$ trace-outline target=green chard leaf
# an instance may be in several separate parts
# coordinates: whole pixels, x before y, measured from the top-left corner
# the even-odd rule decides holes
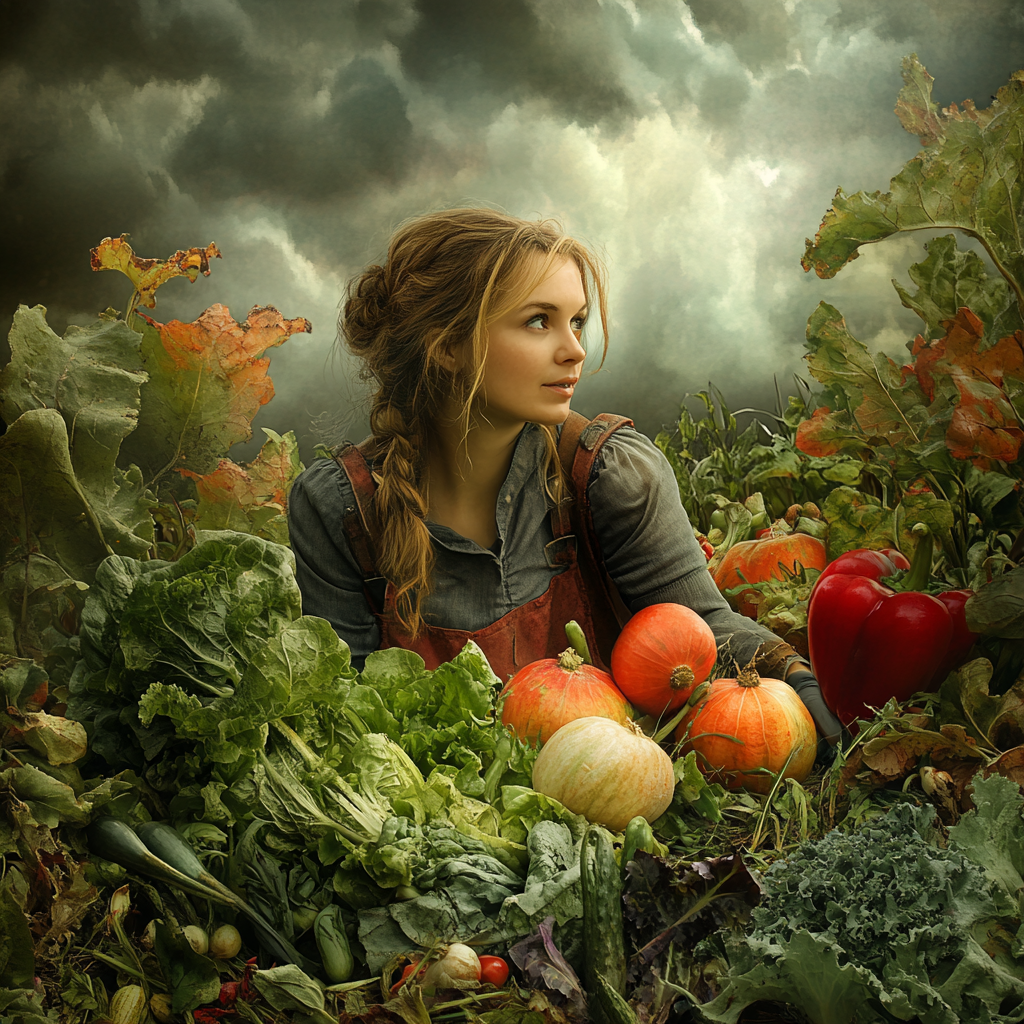
[[[964,608],[969,628],[978,633],[1011,639],[1024,638],[1024,566],[1018,566],[995,577],[970,598]]]
[[[932,78],[912,54],[903,61],[904,86],[895,109],[906,130],[921,137],[923,148],[890,182],[890,191],[847,195],[839,188],[813,242],[808,241],[802,265],[829,279],[856,256],[862,244],[878,241],[898,232],[923,228],[956,228],[979,240],[1003,274],[1020,304],[1024,298],[1024,253],[1021,249],[1015,219],[1024,201],[1024,181],[1019,172],[1024,153],[1024,72],[1015,72],[987,109],[977,110],[970,99],[941,111],[931,97]]]
[[[907,274],[918,289],[913,295],[897,282],[893,284],[904,306],[914,311],[925,323],[924,336],[930,339],[942,337],[946,332],[943,321],[954,318],[961,307],[969,307],[985,325],[987,334],[993,337],[1004,337],[1023,327],[1017,303],[1004,278],[988,276],[984,263],[975,251],[958,249],[955,234],[933,239],[925,245],[928,255],[926,259],[911,266]]]
[[[800,425],[797,432],[797,447],[811,455],[832,455],[845,450],[895,448],[901,445],[918,443],[926,436],[931,414],[920,387],[913,375],[905,382],[901,367],[883,353],[871,354],[865,345],[851,335],[839,310],[822,301],[808,320],[807,333],[808,361],[811,374],[823,384],[838,406],[834,412],[825,407]]]
[[[140,351],[140,336],[121,321],[100,321],[87,327],[70,327],[62,340],[46,325],[44,308],[20,306],[9,335],[13,358],[0,375],[0,415],[12,428],[20,417],[50,409],[63,419],[66,429],[62,435],[51,428],[38,436],[39,442],[65,446],[71,470],[69,483],[79,496],[77,501],[64,500],[63,516],[79,514],[83,503],[106,548],[137,558],[146,552],[154,540],[150,507],[156,500],[146,489],[137,468],[119,469],[116,464],[123,441],[136,429],[140,407],[140,390],[146,379]],[[33,468],[53,470],[44,461],[45,453],[12,449],[7,458],[17,457],[21,473],[34,477]],[[59,559],[72,574],[87,581],[92,577],[72,572],[79,560],[68,564]],[[30,521],[28,530],[39,530],[39,524]],[[47,518],[60,514],[62,510],[52,510]],[[37,501],[35,480],[30,484]]]
[[[880,549],[897,547],[895,520],[893,510],[882,507],[881,502],[875,497],[842,486],[834,489],[825,501],[821,511],[829,526],[827,544],[828,557],[830,561],[845,551],[860,548]]]

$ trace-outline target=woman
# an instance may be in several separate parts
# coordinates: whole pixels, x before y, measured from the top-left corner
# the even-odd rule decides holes
[[[351,283],[339,330],[376,386],[370,417],[371,437],[309,467],[295,482],[289,501],[289,526],[305,613],[325,617],[350,646],[356,667],[377,647],[400,646],[420,652],[430,668],[453,656],[470,637],[480,644],[502,680],[524,664],[565,648],[565,621],[577,619],[605,665],[621,621],[644,606],[665,602],[684,603],[706,619],[721,646],[742,665],[755,656],[761,673],[787,678],[799,691],[823,735],[834,743],[840,730],[798,654],[767,630],[731,611],[713,583],[679,497],[672,471],[661,452],[623,417],[603,416],[590,425],[568,408],[584,364],[583,327],[595,310],[600,318],[605,353],[608,341],[604,275],[596,256],[549,221],[525,221],[486,209],[454,209],[415,218],[393,234],[384,265],[370,267]]]

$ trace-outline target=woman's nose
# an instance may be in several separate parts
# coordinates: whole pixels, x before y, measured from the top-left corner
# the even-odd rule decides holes
[[[561,361],[581,362],[585,359],[586,351],[583,347],[580,340],[569,325],[564,328],[562,349],[565,351],[561,357]]]

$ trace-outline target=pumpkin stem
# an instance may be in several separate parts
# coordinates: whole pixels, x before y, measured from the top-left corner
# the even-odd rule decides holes
[[[571,647],[568,648],[559,655],[558,662],[559,667],[568,672],[574,672],[580,669],[584,665],[584,660],[576,650]]]
[[[754,665],[753,659],[737,674],[737,684],[742,687],[747,688],[757,688],[760,684],[760,677]]]
[[[691,667],[687,665],[679,665],[673,669],[670,675],[669,684],[673,690],[686,689],[690,688],[695,682],[695,676]]]
[[[572,620],[565,625],[565,632],[568,639],[573,648],[582,659],[583,663],[588,664],[593,664],[586,638],[582,629],[576,620]]]

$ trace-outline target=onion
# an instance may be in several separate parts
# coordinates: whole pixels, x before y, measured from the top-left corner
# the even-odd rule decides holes
[[[207,934],[202,928],[196,925],[186,925],[182,930],[185,937],[192,947],[194,951],[203,955],[207,954],[209,947],[209,942]]]
[[[233,925],[225,924],[218,927],[210,937],[209,948],[209,955],[218,959],[230,958],[236,956],[241,948],[241,937],[237,929]]]
[[[479,982],[481,975],[481,967],[478,955],[472,948],[465,944],[456,942],[451,944],[442,958],[429,965],[423,975],[423,988],[428,989],[463,989],[475,987]]]

